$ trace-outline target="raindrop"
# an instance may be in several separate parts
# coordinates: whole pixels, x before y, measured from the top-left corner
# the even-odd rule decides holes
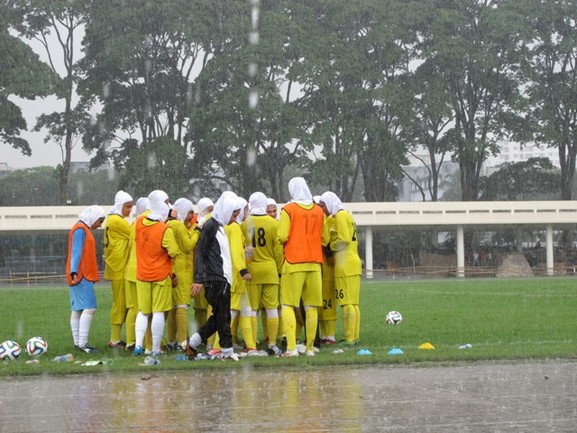
[[[248,73],[250,77],[254,77],[256,75],[258,68],[257,64],[255,63],[250,63],[248,67]]]
[[[147,166],[152,169],[156,167],[156,155],[154,154],[149,154],[148,157]]]
[[[250,167],[254,166],[256,164],[257,154],[256,150],[255,148],[251,146],[247,151],[247,166]]]
[[[259,97],[259,93],[257,89],[251,89],[249,95],[249,107],[252,109],[256,108],[257,104],[258,106]]]
[[[110,86],[108,83],[103,85],[102,90],[103,98],[107,99],[108,98],[110,97]]]
[[[259,9],[257,6],[253,6],[251,12],[251,18],[252,28],[255,29],[256,29],[258,25],[259,15],[260,10]]]
[[[146,59],[145,62],[145,68],[146,74],[150,74],[150,73],[152,70],[152,60],[148,59]]]
[[[259,32],[257,31],[251,31],[249,34],[249,42],[251,45],[255,45],[259,43]]]

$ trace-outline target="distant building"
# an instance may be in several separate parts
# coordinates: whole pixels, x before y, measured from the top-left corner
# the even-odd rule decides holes
[[[528,160],[530,158],[538,158],[543,157],[548,158],[555,167],[560,167],[558,148],[550,148],[543,145],[539,146],[533,143],[522,144],[513,142],[503,142],[501,145],[499,154],[493,157],[488,158],[485,164],[485,166],[489,171],[494,172],[491,168],[499,167],[505,163],[514,163]]]
[[[8,166],[8,164],[4,162],[0,162],[0,177],[4,177],[7,176],[13,172],[14,170],[12,167]]]

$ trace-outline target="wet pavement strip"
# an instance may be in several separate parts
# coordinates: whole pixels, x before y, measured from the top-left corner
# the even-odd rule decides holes
[[[197,431],[228,432],[453,432],[577,432],[577,361],[551,361],[520,363],[465,363],[450,367],[386,366],[364,368],[332,367],[319,370],[296,371],[255,369],[248,366],[226,370],[163,372],[161,367],[151,367],[138,374],[91,374],[81,376],[8,378],[0,379],[0,432],[174,432]]]

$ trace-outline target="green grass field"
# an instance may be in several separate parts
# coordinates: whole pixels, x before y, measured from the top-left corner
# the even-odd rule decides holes
[[[252,367],[259,368],[314,368],[325,365],[353,365],[437,363],[484,360],[511,360],[577,358],[577,280],[573,278],[534,278],[507,280],[496,279],[438,280],[364,282],[361,294],[362,327],[360,347],[341,347],[344,353],[332,354],[334,347],[323,347],[316,357],[282,358],[244,358],[238,363],[210,361],[177,361],[174,354],[162,356],[160,366],[141,366],[142,358],[135,358],[130,353],[106,348],[109,336],[108,313],[110,305],[110,288],[104,283],[97,287],[98,308],[91,331],[91,343],[101,349],[99,354],[91,355],[73,351],[69,325],[68,288],[32,286],[0,287],[0,340],[13,339],[22,346],[23,352],[18,360],[0,362],[0,376],[47,374],[77,374],[101,371],[120,372],[160,369],[167,370]],[[48,354],[41,356],[39,363],[30,365],[24,363],[31,358],[23,351],[27,339],[35,335],[43,336],[49,343]],[[398,310],[404,315],[402,324],[395,326],[385,324],[385,315],[390,310]],[[52,357],[72,352],[79,363],[54,363]],[[83,366],[79,362],[113,358],[113,365]],[[423,350],[418,347],[425,342],[430,342],[436,350]],[[393,347],[402,349],[403,355],[387,355]],[[370,350],[372,355],[356,355],[361,347]],[[339,316],[337,339],[342,339],[342,323]],[[472,349],[460,350],[459,345],[472,344]]]

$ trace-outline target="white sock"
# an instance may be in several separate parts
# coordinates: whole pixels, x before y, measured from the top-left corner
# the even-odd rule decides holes
[[[88,343],[88,339],[91,325],[93,317],[94,309],[83,309],[79,319],[78,344],[79,347],[83,347]]]
[[[143,346],[144,337],[148,326],[148,316],[139,311],[136,318],[135,323],[135,346]]]
[[[72,311],[71,314],[70,319],[70,323],[74,345],[77,346],[79,345],[79,325],[80,317],[82,312],[80,311]]]
[[[161,348],[161,342],[164,330],[165,318],[164,312],[153,312],[152,317],[151,325],[152,339],[152,352],[160,352]]]
[[[198,333],[194,333],[189,339],[189,346],[194,349],[197,349],[200,344],[202,343],[202,339],[200,335]]]

